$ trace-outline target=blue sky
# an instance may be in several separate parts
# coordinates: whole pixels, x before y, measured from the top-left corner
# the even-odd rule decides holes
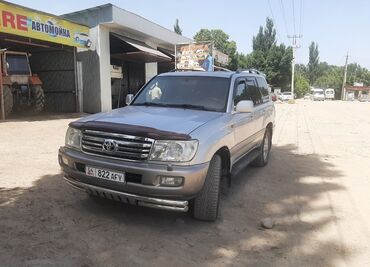
[[[350,55],[349,62],[357,62],[370,69],[370,1],[358,0],[347,1],[343,0],[262,0],[258,1],[240,0],[224,0],[202,1],[188,0],[184,1],[168,0],[111,0],[110,2],[122,8],[140,15],[165,27],[172,29],[175,19],[179,18],[184,36],[192,37],[201,28],[222,29],[229,34],[231,39],[237,42],[238,51],[248,54],[251,50],[252,38],[257,32],[260,25],[264,24],[267,16],[274,18],[278,33],[278,41],[289,45],[292,41],[286,37],[294,33],[293,6],[294,2],[295,28],[296,35],[300,33],[304,36],[299,41],[301,47],[297,52],[297,62],[305,64],[308,60],[308,46],[312,40],[319,44],[320,60],[336,65],[343,65],[347,51]],[[35,0],[9,0],[9,1],[43,11],[55,14],[62,14],[107,3],[110,0],[71,0],[55,1]],[[301,14],[301,2],[302,4],[302,17]]]

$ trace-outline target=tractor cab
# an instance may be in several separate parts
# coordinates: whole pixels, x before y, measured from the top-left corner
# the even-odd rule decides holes
[[[4,107],[5,115],[8,116],[13,111],[24,111],[35,114],[40,112],[44,109],[45,98],[41,80],[39,79],[38,75],[32,74],[29,61],[29,54],[24,52],[5,51],[0,54],[1,64],[3,89]]]

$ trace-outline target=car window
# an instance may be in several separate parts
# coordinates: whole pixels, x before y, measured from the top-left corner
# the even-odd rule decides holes
[[[235,107],[238,103],[239,102],[243,100],[249,100],[247,93],[247,87],[245,79],[238,79],[235,84],[234,93],[234,105]]]
[[[250,93],[250,98],[253,102],[255,106],[260,105],[262,102],[262,96],[260,91],[257,85],[256,81],[254,77],[249,77],[245,80],[247,80],[249,95]]]
[[[270,98],[269,95],[269,91],[268,86],[266,80],[261,77],[257,77],[256,79],[257,79],[258,86],[262,96],[262,102],[264,103],[268,102]]]
[[[239,101],[244,100],[252,100],[254,104],[254,105],[258,105],[262,103],[262,99],[261,94],[256,84],[255,78],[251,77],[247,77],[249,78],[238,78],[235,83],[234,94],[234,105],[236,106]]]

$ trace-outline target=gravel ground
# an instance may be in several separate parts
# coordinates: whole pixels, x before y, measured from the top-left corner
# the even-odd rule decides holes
[[[92,199],[71,188],[63,182],[57,161],[57,148],[63,144],[66,127],[76,116],[51,116],[37,117],[27,120],[16,120],[0,123],[0,240],[0,265],[5,266],[333,266],[370,266],[370,151],[370,103],[357,103],[297,101],[297,104],[277,104],[277,121],[273,141],[273,148],[269,165],[264,168],[248,168],[233,179],[233,185],[229,192],[222,195],[221,218],[215,223],[196,222],[188,215],[134,207],[106,200]],[[276,224],[271,230],[260,227],[261,220],[270,216]]]

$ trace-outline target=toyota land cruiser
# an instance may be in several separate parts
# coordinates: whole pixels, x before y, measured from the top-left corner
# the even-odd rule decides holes
[[[238,172],[251,163],[258,166],[264,166],[268,163],[274,124],[275,110],[265,78],[258,72],[250,70],[234,72],[175,72],[160,74],[147,83],[134,97],[128,97],[128,106],[105,113],[101,113],[88,116],[71,123],[66,134],[65,146],[59,149],[59,162],[64,174],[65,179],[69,184],[90,194],[140,206],[187,212],[191,205],[194,218],[212,221],[217,219],[220,199],[220,185],[222,178],[228,181]]]

